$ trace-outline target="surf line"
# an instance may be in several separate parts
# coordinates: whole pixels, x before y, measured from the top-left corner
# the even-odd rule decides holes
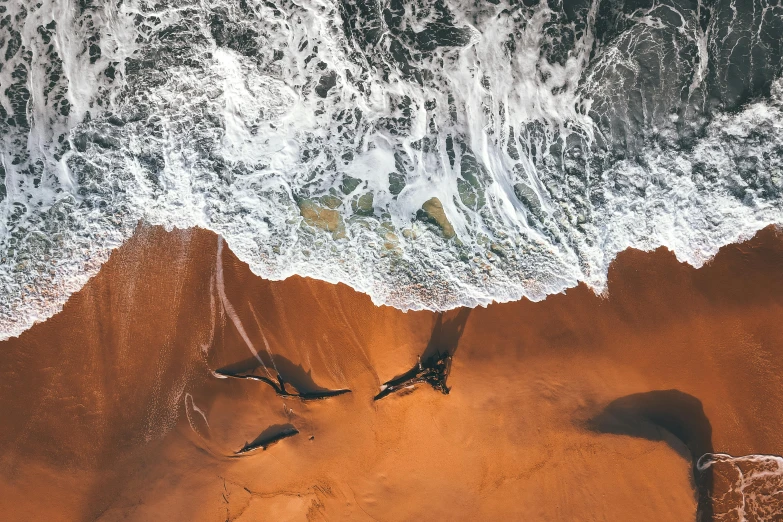
[[[218,236],[216,267],[216,280],[218,292],[224,309],[254,357],[261,365],[269,378],[272,379],[273,377],[254,346],[244,328],[235,310],[229,301],[226,294],[225,288],[223,266],[223,259],[222,255],[224,242],[222,236]]]

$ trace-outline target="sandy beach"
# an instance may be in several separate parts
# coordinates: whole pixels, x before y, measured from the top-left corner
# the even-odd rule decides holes
[[[699,497],[694,480],[722,495],[732,485],[729,474],[699,478],[694,461],[705,453],[783,455],[783,328],[783,235],[770,227],[746,242],[725,247],[710,263],[698,270],[678,262],[669,250],[623,252],[611,266],[607,294],[599,297],[583,285],[537,303],[522,301],[438,314],[374,306],[369,298],[345,286],[300,278],[271,283],[252,274],[212,232],[143,227],[57,315],[0,346],[0,512],[9,520],[590,520],[695,521]],[[423,382],[376,399],[382,385],[440,354],[451,354],[445,392]],[[719,503],[701,499],[703,516],[733,509],[725,496]],[[297,397],[344,389],[351,392],[308,400]]]

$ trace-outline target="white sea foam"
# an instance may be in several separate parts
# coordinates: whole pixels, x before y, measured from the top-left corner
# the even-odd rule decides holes
[[[434,49],[398,36],[392,22],[420,33],[443,22],[435,7],[413,2],[398,12],[391,2],[362,12],[360,4],[318,0],[225,3],[217,1],[156,3],[138,0],[109,5],[48,0],[7,4],[3,53],[16,37],[21,45],[0,69],[0,102],[10,123],[0,122],[0,152],[7,191],[0,205],[0,339],[16,335],[59,310],[142,221],[171,228],[200,226],[217,232],[257,275],[277,280],[296,274],[351,285],[381,303],[408,309],[443,309],[527,298],[538,300],[583,281],[600,292],[605,287],[608,264],[622,249],[668,247],[682,260],[699,267],[724,245],[748,237],[768,224],[782,224],[783,91],[779,80],[769,96],[727,113],[714,112],[685,147],[676,143],[678,115],[665,109],[681,98],[680,86],[666,83],[690,70],[685,86],[694,98],[704,91],[710,37],[693,13],[671,22],[641,10],[628,19],[637,24],[614,39],[597,44],[595,25],[599,2],[587,3],[580,23],[564,20],[552,31],[555,9],[544,2],[531,8],[448,0],[450,27]],[[637,85],[649,48],[662,49],[659,86]],[[644,103],[640,132],[624,125],[636,117],[628,92],[635,90]],[[551,51],[566,32],[574,41],[558,59]],[[218,292],[231,317],[218,266]],[[346,25],[346,8],[360,10]]]

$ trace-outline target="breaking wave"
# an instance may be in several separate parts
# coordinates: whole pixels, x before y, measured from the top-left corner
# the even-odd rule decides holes
[[[511,0],[303,0],[170,0],[0,2],[0,278],[0,338],[13,336],[58,311],[141,222],[179,228],[198,226],[216,231],[259,276],[277,280],[295,274],[348,284],[382,303],[405,309],[442,309],[526,298],[538,300],[583,281],[598,291],[605,286],[608,265],[620,250],[667,246],[682,260],[699,267],[721,247],[783,220],[783,86],[781,68],[783,6],[761,0],[738,8],[734,1]]]

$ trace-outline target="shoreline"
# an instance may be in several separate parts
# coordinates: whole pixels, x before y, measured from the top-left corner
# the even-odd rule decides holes
[[[645,251],[631,245],[606,257],[612,258],[607,266],[603,289],[578,278],[571,286],[563,285],[560,290],[533,291],[543,297],[538,299],[525,290],[519,291],[511,297],[499,301],[497,297],[470,297],[477,303],[473,305],[462,305],[438,309],[427,308],[419,303],[411,307],[404,307],[386,302],[370,291],[353,283],[343,281],[340,277],[330,278],[295,272],[278,279],[272,279],[253,273],[258,277],[271,281],[281,282],[291,278],[301,277],[333,285],[346,285],[354,291],[368,295],[374,306],[389,306],[405,313],[423,311],[438,313],[450,312],[462,308],[479,308],[525,300],[533,302],[541,302],[553,295],[561,294],[580,286],[586,286],[597,295],[604,295],[608,290],[608,272],[619,257],[628,252],[652,253],[663,249],[674,254],[679,262],[687,264],[696,269],[708,264],[722,249],[749,241],[765,230],[783,230],[783,225],[772,223],[759,228],[737,232],[735,241],[727,243],[717,249],[712,257],[698,255],[695,260],[679,260],[679,254],[673,249],[662,244]],[[32,327],[47,321],[61,312],[66,303],[100,273],[104,264],[108,262],[117,250],[125,248],[126,244],[154,229],[167,230],[165,226],[148,224],[140,220],[135,230],[129,237],[114,247],[93,255],[97,260],[90,260],[85,266],[89,275],[86,279],[72,274],[67,277],[64,286],[68,289],[61,295],[54,296],[47,290],[33,296],[32,301],[45,300],[49,303],[25,319],[3,320],[0,336],[0,342],[17,338]],[[173,234],[190,233],[205,234],[219,236],[215,231],[197,226],[183,228],[173,227],[167,233]],[[413,287],[422,286],[414,282]]]
[[[678,439],[670,422],[657,423],[655,414],[634,410],[629,428],[591,429],[590,422],[609,410],[616,421],[623,398],[673,389],[698,400],[711,427],[709,451],[734,455],[783,454],[782,413],[773,408],[783,397],[780,356],[783,334],[773,327],[783,312],[783,235],[770,226],[745,242],[727,246],[699,270],[679,262],[669,250],[621,252],[610,267],[607,293],[597,296],[583,284],[539,302],[524,300],[441,314],[374,306],[369,297],[345,286],[297,277],[272,282],[257,277],[226,248],[218,271],[218,237],[206,231],[141,228],[55,316],[0,345],[0,404],[9,421],[0,429],[0,443],[8,449],[0,458],[0,508],[24,516],[80,519],[163,516],[204,520],[309,513],[329,518],[402,520],[420,516],[526,517],[533,520],[604,514],[610,518],[634,515],[634,520],[693,519],[696,506],[688,444]],[[428,349],[448,349],[452,356],[445,394],[424,382],[373,402],[383,385],[408,372]],[[215,371],[250,359],[305,391],[351,389],[351,393],[314,401],[276,395],[274,387],[249,379],[216,378]],[[228,457],[255,440],[262,448],[237,459]]]

